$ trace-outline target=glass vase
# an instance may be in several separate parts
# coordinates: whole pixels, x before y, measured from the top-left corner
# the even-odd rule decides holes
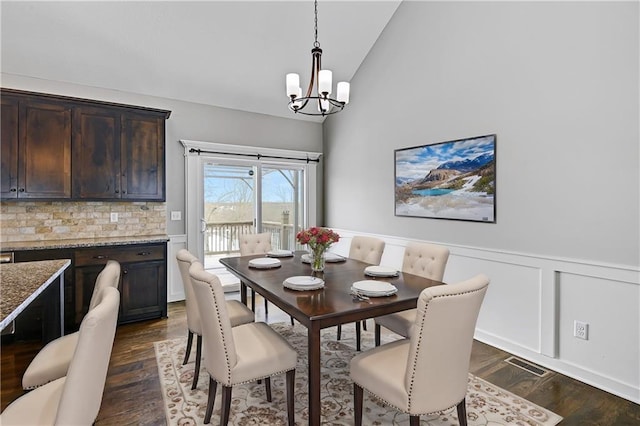
[[[324,256],[325,250],[320,249],[316,249],[311,252],[312,259],[311,266],[313,271],[316,272],[320,272],[324,271],[325,265],[325,258]]]

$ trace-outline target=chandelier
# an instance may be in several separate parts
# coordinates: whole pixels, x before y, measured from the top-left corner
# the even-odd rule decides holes
[[[349,101],[350,84],[347,82],[338,82],[336,89],[337,92],[335,98],[331,98],[332,88],[332,71],[321,69],[321,62],[322,50],[318,41],[317,17],[318,13],[317,0],[314,0],[314,7],[315,21],[314,19],[315,40],[311,51],[312,55],[312,66],[310,82],[305,96],[303,98],[299,75],[295,73],[290,73],[286,75],[286,87],[287,95],[290,99],[288,106],[294,113],[299,113],[304,115],[323,116],[336,113],[342,110]],[[314,84],[316,88],[315,96],[313,92]]]

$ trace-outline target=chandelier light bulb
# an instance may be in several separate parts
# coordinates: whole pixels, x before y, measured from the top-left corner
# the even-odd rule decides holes
[[[345,104],[349,104],[350,83],[346,82],[339,82],[337,85],[337,99],[339,102],[343,102]]]
[[[320,70],[319,75],[318,92],[323,95],[327,95],[331,94],[332,80],[332,71],[328,70]]]
[[[301,92],[299,79],[299,75],[296,73],[290,73],[286,75],[286,83],[287,95],[288,97],[295,96],[300,96]]]
[[[319,98],[318,105],[318,109],[321,113],[325,114],[329,113],[331,105],[329,101],[328,100],[320,99]]]

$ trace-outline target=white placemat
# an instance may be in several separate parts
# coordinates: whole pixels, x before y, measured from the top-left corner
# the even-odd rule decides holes
[[[263,258],[259,258],[251,259],[248,264],[251,267],[262,269],[268,269],[277,267],[282,265],[279,259],[265,257]]]

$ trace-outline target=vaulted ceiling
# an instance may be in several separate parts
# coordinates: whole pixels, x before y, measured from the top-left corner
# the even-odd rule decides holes
[[[314,35],[314,5],[312,0],[282,1],[139,1],[1,2],[1,69],[4,73],[174,99],[290,118],[309,119],[289,112],[285,92],[285,73],[299,72],[303,88],[308,84]],[[323,50],[323,67],[333,71],[334,82],[351,80],[401,1],[320,1],[318,7],[318,40]],[[352,91],[352,101],[358,94]]]

